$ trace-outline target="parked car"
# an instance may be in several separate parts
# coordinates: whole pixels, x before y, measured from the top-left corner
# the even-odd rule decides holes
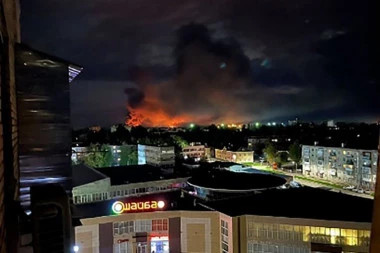
[[[364,192],[364,190],[362,189],[358,189],[357,192],[363,194]]]
[[[343,187],[343,189],[350,190],[356,189],[355,188],[355,186],[350,185],[348,186]]]

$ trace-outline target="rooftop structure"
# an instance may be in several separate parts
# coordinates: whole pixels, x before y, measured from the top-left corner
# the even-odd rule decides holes
[[[188,177],[182,177],[163,172],[155,166],[145,165],[111,167],[94,169],[82,164],[73,167],[74,186],[72,191],[74,204],[81,204],[97,202],[113,199],[123,198],[127,196],[137,196],[161,192],[166,192],[176,190],[185,187]]]
[[[287,180],[285,178],[275,175],[260,173],[237,173],[222,169],[198,169],[187,182],[189,186],[193,187],[195,195],[201,198],[208,199],[220,199],[229,198],[233,196],[244,194],[260,193],[266,190],[280,187],[286,184]]]

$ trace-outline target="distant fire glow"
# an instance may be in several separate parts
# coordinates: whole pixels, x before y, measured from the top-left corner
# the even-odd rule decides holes
[[[140,67],[133,67],[128,71],[135,86],[126,88],[125,92],[128,97],[127,109],[130,115],[125,124],[130,126],[161,127],[182,127],[201,126],[213,124],[230,123],[230,128],[237,127],[231,125],[237,125],[252,119],[250,102],[254,99],[255,92],[250,92],[252,88],[250,76],[250,62],[240,47],[230,41],[214,41],[208,30],[204,25],[196,24],[189,24],[180,28],[177,34],[178,38],[175,53],[177,61],[177,72],[166,79],[156,80],[154,74],[151,70]],[[219,50],[209,50],[215,47]]]

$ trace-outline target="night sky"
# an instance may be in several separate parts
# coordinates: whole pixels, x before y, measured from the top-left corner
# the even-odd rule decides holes
[[[115,0],[34,0],[21,2],[21,21],[22,41],[34,48],[84,66],[84,70],[71,85],[71,99],[72,121],[74,128],[96,125],[104,126],[124,122],[129,111],[133,112],[135,122],[153,126],[182,124],[192,122],[201,124],[218,123],[235,123],[251,121],[281,121],[297,117],[308,120],[319,120],[376,121],[380,112],[378,81],[373,57],[374,35],[374,21],[368,1],[321,0],[253,0],[249,1],[237,0],[131,0],[127,1]]]

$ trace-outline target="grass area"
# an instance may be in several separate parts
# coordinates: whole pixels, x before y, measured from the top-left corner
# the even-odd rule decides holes
[[[273,174],[277,174],[286,175],[286,173],[280,170],[275,170],[268,166],[262,165],[258,166],[255,166],[255,168],[261,170],[272,173]]]
[[[261,163],[255,162],[246,162],[248,163],[243,163],[243,165],[250,166],[262,166]]]
[[[340,185],[325,181],[312,178],[305,177],[303,176],[295,175],[294,178],[303,180],[319,184],[331,187],[333,188],[342,189],[343,187],[344,186]]]
[[[314,179],[316,178],[311,178],[299,175],[291,175],[296,179],[298,179],[307,181],[334,188],[341,189],[343,188],[343,186],[322,180]],[[275,174],[287,175],[289,175],[281,170],[275,170],[268,166],[262,165],[258,164],[260,165],[252,165],[256,167],[255,168],[265,171]]]

